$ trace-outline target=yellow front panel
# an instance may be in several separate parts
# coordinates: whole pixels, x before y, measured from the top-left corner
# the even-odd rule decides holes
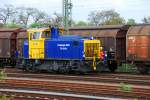
[[[32,59],[44,59],[44,39],[42,40],[30,40],[29,43],[29,58]]]
[[[93,57],[99,58],[100,50],[101,43],[100,45],[100,40],[84,40],[84,48],[85,58],[88,59],[93,59]]]

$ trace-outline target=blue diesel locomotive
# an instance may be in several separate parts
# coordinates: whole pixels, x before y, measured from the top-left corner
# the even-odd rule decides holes
[[[89,72],[98,71],[99,67],[99,65],[101,62],[100,54],[101,50],[101,44],[100,40],[92,39],[88,38],[84,38],[80,36],[74,35],[60,35],[60,33],[61,29],[56,28],[52,27],[54,28],[46,28],[34,29],[30,29],[26,32],[28,32],[28,41],[26,41],[24,42],[23,51],[23,58],[22,65],[23,63],[23,68],[28,71],[33,71],[35,72],[41,70],[45,70],[51,72],[67,73],[70,72],[79,72],[84,73]]]

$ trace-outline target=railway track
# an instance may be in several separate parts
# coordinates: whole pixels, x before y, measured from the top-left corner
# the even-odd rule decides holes
[[[146,86],[132,86],[132,89],[129,91],[122,91],[120,85],[118,84],[113,84],[99,83],[93,82],[75,81],[57,80],[47,80],[28,78],[8,78],[3,81],[0,82],[0,84],[1,88],[6,89],[3,87],[6,87],[12,89],[25,89],[37,91],[58,91],[70,93],[77,93],[86,95],[103,96],[121,97],[126,98],[132,98],[145,99],[149,100],[150,99],[149,94],[150,96],[150,87]]]
[[[140,75],[121,73],[114,73],[116,74],[110,73],[101,73],[85,75],[70,75],[50,74],[45,74],[41,73],[37,74],[33,73],[25,72],[21,70],[10,69],[6,69],[4,70],[7,74],[7,78],[3,81],[0,82],[0,88],[3,89],[17,89],[33,91],[43,91],[50,92],[48,91],[59,92],[63,92],[75,94],[84,95],[90,95],[98,97],[103,96],[117,97],[130,98],[136,98],[149,100],[150,99],[149,94],[150,96],[150,79],[149,75]],[[14,93],[20,96],[19,94],[23,94],[19,92],[15,93],[16,92],[5,91],[6,95],[13,95]],[[26,97],[32,97],[32,93],[30,96],[28,93],[24,93],[25,96],[26,94]],[[128,88],[129,85],[130,91],[127,91],[121,88]],[[87,100],[87,98],[78,98],[80,100]],[[70,100],[70,97],[62,97],[67,99],[65,100]],[[21,98],[17,100],[28,100],[27,98],[25,99]],[[71,100],[74,98],[76,100],[77,98],[76,97],[72,97],[72,99]],[[59,97],[63,98],[60,96],[53,96],[55,97]],[[40,94],[36,94],[38,98],[38,95],[42,95]],[[17,97],[16,95],[15,100],[16,100]]]
[[[13,99],[14,100],[34,100],[32,99],[37,100],[113,100],[111,99],[119,100],[123,100],[125,99],[113,98],[104,97],[94,96],[86,95],[74,94],[70,93],[54,92],[39,91],[27,90],[11,89],[0,89],[0,93],[8,97]]]
[[[100,82],[111,83],[123,83],[128,84],[141,85],[145,85],[150,86],[150,78],[149,76],[145,76],[141,75],[142,76],[133,75],[129,75],[113,74],[108,74],[92,75],[85,75],[81,76],[80,74],[80,76],[78,75],[74,76],[76,75],[72,76],[74,75],[58,75],[58,74],[56,75],[52,74],[54,75],[46,74],[39,74],[23,73],[7,73],[7,76],[10,77],[23,78],[21,77],[27,78],[31,78],[46,79],[62,80],[69,80],[84,81]]]

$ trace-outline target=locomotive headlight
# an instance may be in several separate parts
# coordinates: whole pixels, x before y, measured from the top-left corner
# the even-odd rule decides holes
[[[83,54],[84,59],[85,58],[85,54]]]
[[[86,53],[82,52],[83,54],[84,59],[85,58],[85,54]]]
[[[104,51],[104,56],[107,57],[107,51]]]

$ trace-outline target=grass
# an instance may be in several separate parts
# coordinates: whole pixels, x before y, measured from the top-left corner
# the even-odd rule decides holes
[[[5,72],[3,71],[1,71],[0,74],[0,81],[4,80],[7,76]],[[11,100],[5,96],[0,96],[0,100]]]
[[[122,66],[118,66],[117,72],[136,72],[137,69],[136,69],[135,65],[129,64],[122,64]]]
[[[4,71],[1,71],[0,74],[0,80],[4,80],[7,76],[5,72],[4,74]]]
[[[120,89],[119,87],[120,91],[125,92],[132,92],[132,86],[128,84],[120,83]]]
[[[0,96],[0,100],[11,100],[5,96]]]

